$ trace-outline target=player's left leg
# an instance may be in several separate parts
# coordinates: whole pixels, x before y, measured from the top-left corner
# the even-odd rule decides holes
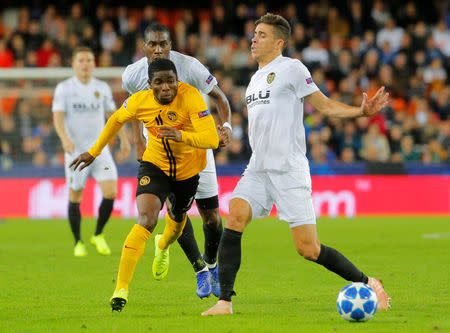
[[[153,262],[153,274],[156,280],[160,280],[167,274],[169,263],[169,246],[179,238],[182,233],[187,221],[187,211],[191,208],[197,188],[199,175],[196,175],[183,181],[171,181],[171,189],[168,198],[170,202],[168,206],[168,212],[166,216],[166,225],[163,233],[160,239],[155,245],[155,258]]]
[[[349,260],[342,254],[333,248],[320,244],[317,234],[315,224],[305,224],[292,227],[291,229],[292,235],[297,252],[306,259],[317,263],[321,265],[345,279],[354,282],[362,282],[368,284],[370,280],[376,291],[379,303],[379,309],[385,310],[389,308],[389,297],[385,291],[379,280],[368,277],[362,272]]]
[[[91,242],[96,248],[98,252],[103,255],[110,255],[111,251],[109,247],[104,238],[103,230],[111,215],[113,209],[114,201],[117,191],[117,180],[107,180],[105,181],[99,182],[103,195],[103,198],[98,210],[98,215],[96,229],[95,234],[91,238]]]
[[[220,285],[218,276],[217,255],[219,244],[223,231],[222,222],[218,206],[218,195],[204,199],[197,199],[196,201],[198,209],[203,221],[203,228],[205,240],[204,243],[205,250],[203,258],[207,266],[211,276],[211,280],[210,280],[212,292],[218,298],[220,294]]]

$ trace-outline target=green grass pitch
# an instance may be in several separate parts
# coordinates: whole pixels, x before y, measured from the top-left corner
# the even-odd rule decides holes
[[[199,314],[217,302],[215,296],[201,301],[195,294],[195,275],[177,243],[172,247],[169,274],[164,281],[153,281],[151,269],[154,251],[153,237],[147,243],[146,251],[138,264],[130,289],[129,301],[122,313],[111,313],[108,301],[113,292],[122,244],[133,224],[133,220],[112,219],[104,231],[113,251],[112,256],[104,257],[97,254],[92,246],[88,245],[89,255],[84,258],[72,257],[72,239],[67,220],[43,220],[7,219],[0,222],[0,332],[275,332],[421,332],[450,331],[450,219],[444,217],[368,217],[348,219],[318,219],[318,231],[321,242],[339,250],[367,274],[381,278],[392,299],[392,309],[386,312],[378,312],[371,321],[364,323],[349,323],[339,317],[335,302],[338,292],[347,282],[320,266],[304,260],[295,252],[288,225],[273,218],[257,219],[250,224],[243,237],[243,260],[235,285],[237,294],[233,303],[234,316],[203,317]],[[83,239],[87,242],[95,227],[93,219],[83,220],[82,229]],[[197,240],[203,250],[203,235],[200,219],[193,219]],[[162,231],[164,224],[161,220],[156,231]]]

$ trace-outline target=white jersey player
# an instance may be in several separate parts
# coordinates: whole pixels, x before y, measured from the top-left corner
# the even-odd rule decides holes
[[[380,309],[387,309],[389,305],[389,298],[379,280],[368,277],[354,266],[349,260],[336,250],[320,243],[316,231],[316,223],[311,194],[311,180],[306,154],[305,132],[303,125],[303,104],[305,100],[326,116],[346,118],[375,115],[388,103],[388,95],[383,93],[384,88],[380,89],[374,97],[368,100],[364,93],[361,107],[352,107],[329,99],[319,91],[306,67],[299,61],[282,56],[282,51],[290,36],[290,25],[285,19],[278,15],[268,13],[256,21],[255,35],[252,40],[251,50],[253,58],[258,62],[259,69],[252,77],[246,92],[246,103],[248,108],[249,136],[252,152],[249,164],[233,193],[230,203],[230,210],[219,248],[219,262],[228,269],[219,271],[219,277],[221,293],[217,304],[202,314],[207,315],[231,314],[234,283],[241,261],[241,240],[243,231],[253,218],[268,215],[275,203],[280,220],[289,222],[293,239],[298,253],[305,258],[319,264],[348,280],[368,283],[377,293]]]
[[[231,138],[230,107],[225,95],[217,85],[217,79],[197,59],[171,50],[170,30],[162,24],[156,23],[149,26],[145,32],[145,57],[127,67],[122,76],[122,87],[131,94],[144,89],[149,89],[147,72],[149,63],[158,58],[166,58],[171,60],[176,66],[179,81],[187,83],[197,88],[200,92],[213,98],[216,102],[218,111],[222,124],[218,126],[221,140],[220,146],[226,146]],[[212,150],[207,151],[207,165],[200,175],[199,184],[195,199],[198,208],[203,221],[203,227],[205,234],[205,252],[202,258],[197,245],[190,220],[188,219],[182,235],[178,238],[178,242],[188,258],[197,274],[197,295],[202,298],[212,293],[217,296],[219,295],[218,268],[216,263],[218,247],[222,232],[222,226],[218,202],[218,188],[214,158]],[[145,140],[141,133],[147,135],[146,130],[142,131],[142,125],[138,122],[133,124],[135,135],[137,159],[140,160],[145,149]]]
[[[116,107],[110,87],[104,82],[91,77],[94,66],[94,56],[91,50],[85,47],[79,47],[74,51],[72,64],[76,75],[58,84],[55,90],[52,107],[55,129],[61,140],[65,155],[65,168],[66,182],[69,189],[69,200],[68,217],[75,240],[74,256],[85,256],[87,251],[81,239],[80,231],[81,215],[79,207],[86,181],[90,175],[98,182],[102,190],[103,198],[99,211],[96,230],[91,239],[91,243],[96,246],[98,252],[105,255],[111,254],[103,235],[103,229],[109,218],[113,208],[113,204],[117,190],[117,180],[118,176],[116,167],[109,149],[105,149],[92,165],[80,172],[75,171],[69,168],[71,161],[82,152],[88,150],[95,142],[105,126],[105,113],[115,111]],[[130,150],[130,146],[123,131],[121,137],[121,148],[127,155]]]

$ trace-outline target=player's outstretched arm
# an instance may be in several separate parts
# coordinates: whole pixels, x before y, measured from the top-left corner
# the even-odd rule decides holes
[[[214,99],[217,105],[217,108],[220,119],[223,123],[217,126],[220,133],[219,140],[219,146],[224,147],[228,145],[231,139],[232,132],[230,122],[231,124],[231,111],[230,106],[228,100],[226,96],[220,88],[216,84],[208,95]]]
[[[73,160],[69,166],[70,168],[74,167],[74,171],[76,171],[78,167],[80,167],[79,170],[80,171],[91,164],[95,159],[95,157],[94,157],[87,152],[83,152],[85,153],[80,154],[77,158]]]
[[[389,104],[389,93],[385,93],[385,88],[382,86],[372,98],[368,99],[367,94],[363,92],[363,100],[361,106],[357,107],[350,106],[345,104],[328,98],[321,91],[317,91],[305,97],[305,100],[313,106],[320,112],[329,117],[352,118],[364,116],[368,117],[376,114]]]

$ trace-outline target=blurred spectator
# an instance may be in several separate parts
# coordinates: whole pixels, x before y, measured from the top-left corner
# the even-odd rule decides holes
[[[14,159],[19,158],[21,151],[21,137],[17,133],[17,129],[13,117],[10,115],[0,115],[0,143],[5,154],[9,155]]]
[[[336,7],[331,7],[328,12],[327,27],[328,31],[328,35],[331,36],[332,34],[336,34],[343,38],[346,38],[349,34],[350,28],[348,23],[347,20],[342,17]]]
[[[435,27],[432,32],[435,44],[446,57],[450,57],[450,30],[446,27],[445,22],[444,20],[440,20]]]
[[[100,45],[98,39],[99,38],[96,38],[94,29],[92,25],[89,24],[84,27],[82,34],[79,44],[83,46],[86,46],[92,49],[95,54],[97,54],[100,50]]]
[[[347,121],[344,126],[344,130],[337,135],[338,152],[342,153],[346,149],[351,149],[355,158],[359,156],[359,153],[362,146],[361,136],[357,133],[355,123],[352,121]]]
[[[36,52],[36,62],[38,67],[47,67],[49,63],[50,58],[55,54],[58,54],[59,50],[55,47],[54,48],[54,44],[52,40],[48,38],[46,38],[43,43],[41,48]]]
[[[355,155],[354,150],[349,147],[347,147],[343,149],[340,156],[340,161],[344,163],[350,164],[355,162]]]
[[[154,6],[150,5],[146,5],[143,10],[142,18],[141,19],[138,26],[139,31],[141,35],[144,35],[145,29],[153,23],[157,22],[156,15],[156,11]]]
[[[49,4],[51,5],[48,5],[45,11],[40,20],[40,24],[41,26],[40,30],[47,36],[51,38],[56,38],[58,31],[58,27],[60,23],[60,19],[57,14],[55,6],[53,4]]]
[[[127,66],[131,61],[131,55],[129,54],[129,50],[124,48],[124,46],[123,41],[121,37],[117,37],[116,39],[111,53],[112,61],[113,66]]]
[[[362,148],[360,153],[361,157],[369,161],[378,161],[385,162],[389,160],[390,152],[389,143],[385,135],[382,134],[379,129],[379,124],[374,123],[369,126],[367,133],[362,136]]]
[[[394,52],[398,51],[400,49],[403,36],[404,32],[403,28],[396,26],[394,19],[390,18],[386,23],[383,29],[379,30],[376,38],[378,47],[382,48],[386,41],[389,45],[390,49]]]
[[[27,50],[26,50],[24,41],[22,37],[18,34],[14,34],[11,39],[10,43],[11,45],[11,49],[13,53],[14,59],[16,60],[20,59],[21,60],[25,60]]]
[[[416,5],[413,1],[409,1],[401,10],[399,14],[399,25],[402,27],[406,30],[412,30],[412,27],[418,22],[419,18]]]
[[[70,17],[66,19],[67,33],[74,33],[81,38],[84,27],[89,23],[85,16],[83,15],[81,3],[77,2],[73,4],[71,8],[71,12]]]
[[[108,20],[104,22],[101,28],[100,37],[100,44],[102,48],[102,49],[110,51],[113,49],[117,36],[116,31],[115,33],[114,28],[112,22]]]
[[[5,40],[0,38],[0,68],[4,68],[13,67],[14,65],[14,57],[13,52],[9,49],[7,47]]]
[[[128,32],[128,24],[127,11],[127,7],[123,5],[120,5],[117,9],[116,15],[115,17],[114,24],[116,28],[116,31],[122,36],[126,35]]]
[[[98,67],[112,67],[113,63],[112,61],[112,57],[110,51],[106,50],[103,50],[100,54],[98,58]]]
[[[313,66],[319,65],[327,67],[329,63],[329,57],[328,53],[322,46],[319,39],[312,39],[308,47],[303,50],[302,53],[303,59],[306,65],[310,67],[315,67]]]
[[[35,50],[35,51],[39,49],[41,46],[43,42],[44,38],[40,32],[40,25],[38,21],[34,20],[29,22],[29,30],[26,41],[25,40],[27,49]]]
[[[420,160],[420,154],[414,147],[414,141],[412,136],[409,135],[405,136],[401,139],[401,154],[404,162],[416,162]]]
[[[403,136],[403,131],[401,126],[399,125],[394,125],[390,127],[389,132],[389,142],[390,150],[392,154],[401,152],[401,139]]]
[[[376,0],[373,2],[373,6],[371,12],[371,17],[379,28],[383,27],[391,17],[391,15],[388,10],[385,4],[382,0]]]

